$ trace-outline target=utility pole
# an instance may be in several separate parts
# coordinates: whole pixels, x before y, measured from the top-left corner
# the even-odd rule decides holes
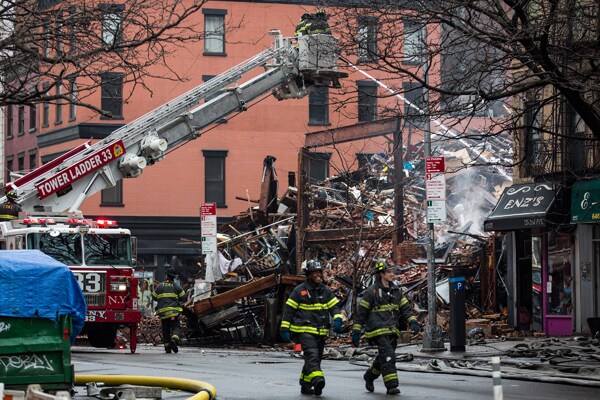
[[[437,323],[436,298],[435,271],[434,238],[434,224],[427,221],[427,271],[428,293],[428,323],[424,330],[423,334],[422,351],[428,351],[433,352],[446,350],[444,344],[442,337],[442,328]],[[432,150],[430,126],[431,120],[430,115],[428,85],[428,73],[427,40],[426,25],[423,26],[424,36],[424,49],[422,69],[424,86],[423,91],[424,107],[425,111],[424,116],[425,121],[424,128],[424,134],[425,144],[424,149],[426,161],[432,154]],[[428,164],[425,161],[424,165]]]

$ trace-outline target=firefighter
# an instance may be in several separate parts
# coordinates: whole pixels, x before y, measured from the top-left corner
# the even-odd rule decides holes
[[[371,344],[376,345],[378,349],[378,354],[374,361],[364,375],[366,389],[370,392],[374,392],[374,381],[381,375],[388,394],[400,394],[399,385],[395,362],[395,351],[397,344],[397,340],[400,335],[400,324],[409,326],[414,334],[418,333],[419,326],[408,301],[403,295],[401,288],[393,281],[395,266],[383,259],[374,259],[373,266],[378,276],[375,283],[368,288],[358,304],[353,326],[352,343],[356,348],[359,344],[361,333],[364,326],[365,336]]]
[[[16,201],[18,197],[17,193],[11,190],[5,194],[7,201],[0,206],[0,221],[8,221],[18,219],[19,214],[22,210],[20,205]]]
[[[339,300],[327,286],[323,284],[323,269],[318,260],[308,260],[304,270],[307,280],[293,290],[285,305],[281,326],[281,336],[284,341],[289,342],[293,335],[294,342],[301,344],[304,355],[304,365],[300,375],[301,394],[320,396],[325,385],[325,380],[321,365],[325,341],[330,329],[330,316],[333,320],[333,331],[340,334],[342,330],[342,316],[338,305]]]
[[[331,29],[328,22],[329,17],[326,13],[324,9],[318,9],[316,13],[314,14],[312,23],[308,29],[308,34],[331,34]]]
[[[160,283],[152,293],[152,299],[157,302],[155,313],[159,315],[161,319],[163,343],[165,348],[166,353],[178,353],[178,346],[180,342],[180,325],[179,316],[183,311],[180,303],[185,297],[185,293],[181,287],[174,280],[177,275],[177,270],[173,267],[169,267],[166,272],[166,278],[164,282]]]

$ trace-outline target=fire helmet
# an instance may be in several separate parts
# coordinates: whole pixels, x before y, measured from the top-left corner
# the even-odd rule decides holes
[[[169,267],[166,271],[166,275],[170,277],[174,278],[178,275],[177,270],[173,267]]]
[[[383,272],[394,269],[394,265],[390,263],[388,263],[385,259],[381,258],[377,258],[373,260],[372,265],[375,270],[379,272]]]
[[[6,196],[8,199],[15,200],[18,198],[18,194],[13,190],[11,190],[6,193]]]
[[[318,260],[317,260],[312,259],[307,261],[305,266],[304,269],[305,274],[307,275],[315,271],[323,271],[323,270],[322,266]]]

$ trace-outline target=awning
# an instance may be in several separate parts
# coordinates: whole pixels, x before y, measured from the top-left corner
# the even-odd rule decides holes
[[[507,231],[532,228],[545,227],[548,221],[546,217],[550,209],[554,202],[557,190],[552,183],[534,183],[530,184],[525,184],[513,185],[505,189],[495,207],[484,223],[484,231]]]
[[[600,180],[589,180],[575,183],[572,189],[571,214],[571,223],[594,222],[600,222]]]

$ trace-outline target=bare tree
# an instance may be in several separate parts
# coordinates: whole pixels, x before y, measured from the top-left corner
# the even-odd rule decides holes
[[[86,99],[99,88],[102,73],[117,72],[132,91],[138,87],[148,89],[144,84],[144,77],[155,77],[156,71],[153,67],[160,66],[162,79],[183,80],[168,64],[169,55],[204,38],[204,26],[192,18],[201,8],[207,0],[134,0],[109,4],[99,0],[8,0],[2,2],[0,9],[0,82],[2,89],[0,93],[0,105],[20,104],[33,105],[40,102],[69,102],[105,113],[96,105]],[[62,91],[63,85],[69,89]]]
[[[333,7],[330,21],[335,32],[347,32],[340,36],[344,56],[352,66],[377,75],[390,90],[379,90],[379,97],[400,97],[399,106],[380,109],[377,117],[399,115],[419,126],[419,118],[430,118],[432,133],[440,139],[474,138],[484,141],[491,135],[528,131],[534,135],[551,135],[557,140],[597,141],[600,137],[600,62],[599,2],[590,0],[421,0],[410,1],[381,0],[347,2],[345,6],[339,6],[339,2],[323,2]],[[531,102],[538,103],[536,110],[550,105],[554,111],[544,113],[546,119],[554,119],[552,126],[536,120],[529,107]],[[530,145],[515,162],[519,163],[538,150]],[[483,164],[491,160],[474,157]],[[416,106],[407,107],[405,99]],[[570,111],[576,117],[565,117]],[[588,126],[583,131],[578,125]],[[557,130],[557,117],[561,121]],[[532,131],[532,123],[538,124]]]

